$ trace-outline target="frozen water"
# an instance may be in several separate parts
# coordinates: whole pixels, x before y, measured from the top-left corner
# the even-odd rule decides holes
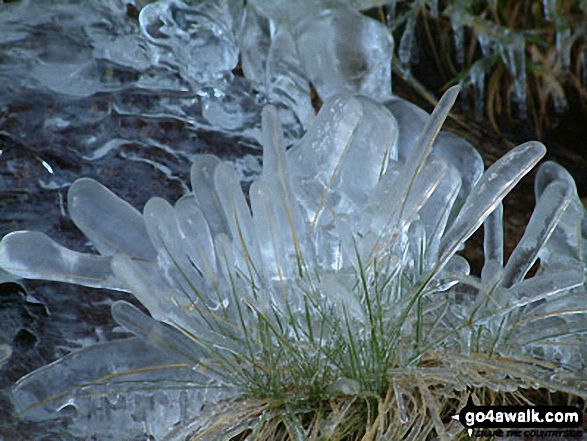
[[[556,11],[556,0],[543,0],[543,10],[545,18],[549,21],[553,21],[555,17]]]
[[[119,439],[121,427],[128,433],[150,433],[158,439],[165,435],[181,417],[181,409],[179,405],[179,395],[187,393],[192,409],[198,409],[197,403],[202,403],[205,396],[197,385],[207,384],[210,380],[186,366],[181,357],[168,350],[156,349],[151,340],[144,341],[137,338],[129,338],[103,344],[99,344],[74,353],[23,378],[16,384],[13,392],[15,404],[20,411],[27,410],[30,418],[42,420],[54,415],[55,409],[69,416],[68,430],[71,435],[87,438],[98,435],[102,439]],[[158,390],[167,392],[157,394],[135,387],[139,383],[147,384],[152,382],[158,384]],[[68,392],[69,388],[77,391],[73,396]],[[43,405],[34,404],[45,401]]]
[[[300,58],[309,79],[323,99],[342,92],[363,94],[379,101],[383,101],[391,96],[391,61],[393,49],[393,40],[385,26],[374,20],[366,18],[355,11],[341,6],[325,10],[318,14],[312,13],[290,24],[295,38]],[[326,44],[316,45],[315,41],[322,41]]]
[[[446,234],[442,241],[440,255],[440,263],[450,257],[461,245],[482,223],[497,206],[509,191],[518,183],[521,178],[532,169],[546,152],[545,146],[537,142],[528,142],[509,152],[489,168],[483,175],[478,183],[472,190],[450,230]]]
[[[570,66],[571,52],[571,46],[572,42],[571,37],[571,29],[564,25],[562,28],[558,29],[556,35],[556,50],[558,58],[562,66],[563,72],[568,72]]]
[[[567,181],[555,180],[542,193],[522,238],[510,256],[504,270],[503,285],[509,287],[523,279],[538,257],[539,252],[553,232],[572,200],[573,192]]]
[[[20,277],[52,280],[133,293],[143,310],[108,294],[113,316],[124,338],[114,339],[102,330],[76,348],[66,345],[58,360],[23,377],[13,386],[13,403],[26,419],[42,421],[60,416],[69,435],[113,440],[125,436],[182,433],[198,424],[200,410],[226,398],[243,396],[252,378],[266,378],[268,359],[284,377],[299,373],[299,352],[332,368],[331,393],[381,393],[339,369],[349,365],[377,380],[390,366],[371,366],[373,340],[383,338],[385,357],[410,370],[428,354],[430,341],[441,341],[434,349],[468,357],[474,352],[513,358],[529,353],[539,361],[523,368],[537,377],[541,363],[561,364],[569,375],[587,367],[584,334],[585,214],[571,177],[560,167],[548,162],[539,169],[536,184],[537,207],[522,239],[504,266],[502,199],[545,153],[544,145],[532,141],[514,149],[485,171],[478,151],[460,137],[440,130],[457,96],[458,86],[449,90],[431,115],[403,100],[391,97],[390,74],[393,43],[387,27],[353,10],[346,1],[324,0],[310,8],[304,1],[196,1],[164,0],[144,5],[136,21],[119,1],[40,8],[25,15],[21,5],[2,5],[0,48],[9,62],[1,68],[4,105],[41,87],[44,107],[39,126],[52,131],[52,142],[77,146],[47,157],[30,148],[25,134],[21,144],[52,190],[70,187],[62,209],[88,239],[78,252],[57,244],[43,232],[15,231],[0,242],[0,267]],[[70,156],[84,159],[75,173],[96,167],[104,179],[114,173],[104,159],[125,159],[117,189],[123,195],[126,180],[142,184],[130,191],[149,195],[159,180],[131,174],[134,167],[147,165],[177,191],[147,200],[141,212],[92,178],[73,179],[58,166]],[[491,27],[484,35],[483,51],[499,53],[515,81],[515,94],[522,110],[524,73],[522,36]],[[480,278],[458,252],[483,223],[486,261]],[[240,167],[204,153],[220,134],[222,140],[239,140]],[[399,49],[403,62],[413,60],[413,24],[408,21]],[[310,81],[325,102],[316,116],[309,100]],[[470,74],[478,94],[484,85],[483,66]],[[263,147],[262,171],[255,173],[259,160],[246,155],[259,145]],[[245,78],[232,74],[240,50]],[[487,26],[463,15],[460,26]],[[10,356],[10,347],[1,342],[0,363]],[[20,164],[12,158],[7,166],[17,178]],[[350,347],[358,347],[359,359],[349,361]],[[478,376],[475,384],[503,387]],[[393,390],[402,403],[407,392],[398,386]],[[540,263],[535,277],[526,277],[537,259]],[[177,165],[193,161],[189,173]],[[243,176],[253,183],[243,192]],[[435,405],[425,384],[425,400]],[[236,156],[223,150],[223,159]]]
[[[476,34],[481,47],[484,58],[488,59],[498,53],[513,81],[514,87],[513,98],[517,106],[520,117],[525,119],[527,111],[527,94],[525,52],[525,42],[523,33],[519,32],[472,15],[465,9],[457,4],[449,8],[445,11],[450,17],[455,37],[455,45],[457,56],[457,61],[461,66],[464,61],[464,26],[470,27]],[[478,79],[479,75],[474,73],[474,78]],[[480,84],[475,84],[476,88]]]
[[[477,121],[481,121],[483,117],[485,106],[485,77],[489,67],[490,61],[486,58],[479,60],[472,65],[469,72],[469,76],[473,89],[473,93],[475,102],[474,106],[475,112],[475,117]]]
[[[397,2],[396,0],[392,0],[392,1],[386,3],[386,8],[385,6],[386,14],[386,21],[391,28],[391,24],[395,21],[396,15],[396,10]]]
[[[236,24],[239,20],[243,4],[236,0],[218,0],[207,2],[172,0],[161,0],[147,5],[141,9],[139,20],[142,32],[153,46],[152,60],[155,65],[178,65],[180,72],[187,78],[202,83],[212,80],[223,72],[233,70],[238,61],[238,47],[235,34]]]
[[[544,145],[531,141],[511,151],[484,172],[481,158],[472,146],[456,136],[439,130],[457,96],[458,88],[449,89],[432,115],[421,114],[401,101],[387,103],[392,109],[360,95],[338,95],[326,101],[305,135],[286,151],[277,108],[267,107],[262,114],[263,173],[252,184],[247,201],[234,166],[211,155],[197,155],[191,172],[192,190],[173,205],[161,198],[150,198],[141,214],[94,180],[80,179],[69,190],[71,216],[103,256],[79,253],[58,246],[39,232],[14,232],[0,242],[1,266],[20,275],[130,290],[150,313],[152,318],[126,302],[116,302],[111,309],[116,322],[136,337],[86,347],[24,377],[14,387],[15,404],[28,418],[41,420],[62,414],[71,420],[68,429],[72,434],[114,436],[119,432],[99,429],[105,422],[158,435],[177,429],[200,407],[243,392],[239,369],[256,369],[250,362],[264,356],[263,327],[257,325],[259,316],[282,334],[275,340],[304,345],[316,357],[323,353],[322,343],[315,347],[309,330],[321,323],[327,336],[341,331],[335,323],[344,317],[348,338],[364,343],[372,316],[372,300],[387,312],[381,325],[391,336],[403,327],[405,339],[420,319],[410,311],[413,292],[421,293],[423,315],[435,314],[430,332],[460,329],[446,344],[465,355],[489,346],[504,357],[543,349],[540,343],[508,338],[515,328],[527,333],[546,312],[545,301],[557,308],[578,300],[578,291],[584,282],[584,272],[577,267],[558,274],[560,267],[545,254],[574,237],[571,229],[582,224],[583,213],[568,211],[577,204],[576,189],[564,170],[548,163],[540,169],[537,180],[538,204],[522,240],[503,268],[502,199],[545,153]],[[472,274],[468,261],[456,253],[475,230],[485,221],[487,261],[480,278]],[[563,358],[577,368],[584,366],[585,356],[579,349],[563,354],[549,349],[541,353]],[[397,154],[403,125],[420,135],[415,141],[404,138],[404,161]],[[570,335],[578,321],[561,316],[561,335]],[[546,261],[535,278],[524,279],[537,257]],[[378,283],[381,270],[390,289],[372,292],[368,287]],[[450,293],[465,288],[469,301],[455,301]],[[435,297],[442,292],[454,300],[445,308]],[[410,126],[405,114],[423,116]],[[472,346],[481,326],[486,334]],[[139,387],[156,381],[156,391]],[[549,309],[549,316],[558,316],[558,309]],[[118,220],[116,230],[108,217]]]
[[[268,54],[271,43],[271,22],[266,16],[262,15],[253,8],[249,6],[244,8],[239,37],[239,45],[241,61],[241,66],[245,75],[251,82],[253,86],[261,90],[265,87],[265,78],[267,59]]]
[[[458,65],[461,69],[464,65],[465,61],[465,50],[464,46],[465,42],[465,30],[463,26],[458,20],[453,22],[454,44],[455,45],[456,59]]]
[[[122,290],[126,290],[113,276],[110,270],[110,257],[90,255],[76,252],[60,246],[43,233],[29,231],[13,232],[3,238],[4,242],[7,246],[0,251],[0,264],[4,269],[24,278],[52,280],[78,284],[86,286]]]
[[[398,51],[398,55],[400,60],[404,65],[409,67],[411,65],[414,54],[413,53],[415,46],[416,48],[415,35],[415,17],[410,17],[407,21],[400,42]]]
[[[310,97],[310,87],[304,73],[304,68],[300,59],[294,38],[287,26],[280,26],[273,34],[271,46],[268,51],[265,82],[268,96],[275,102],[281,103],[294,110],[304,127],[308,127],[315,116]]]
[[[317,4],[309,4],[303,1],[285,2],[271,2],[263,1],[249,2],[245,9],[239,35],[243,72],[256,88],[267,94],[273,103],[280,103],[292,108],[299,119],[306,128],[315,115],[308,97],[309,83],[313,85],[323,100],[339,93],[359,93],[380,101],[391,98],[391,64],[393,49],[393,40],[388,30],[380,23],[362,15],[343,1],[335,0],[324,0]],[[328,44],[314,44],[317,40]]]

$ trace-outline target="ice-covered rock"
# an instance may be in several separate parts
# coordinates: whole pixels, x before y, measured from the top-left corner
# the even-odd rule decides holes
[[[238,61],[238,46],[235,33],[242,12],[242,2],[237,0],[217,0],[208,2],[172,0],[161,0],[147,5],[140,11],[139,20],[142,32],[154,46],[152,59],[155,64],[167,65],[165,64],[177,65],[183,75],[200,83],[209,81],[227,71],[233,70]]]

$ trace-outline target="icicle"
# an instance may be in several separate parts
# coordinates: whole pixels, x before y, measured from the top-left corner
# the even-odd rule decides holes
[[[545,19],[548,21],[553,21],[556,11],[556,0],[543,0],[543,8]]]
[[[563,114],[566,110],[568,106],[568,103],[564,95],[560,95],[556,94],[555,96],[554,94],[554,109],[557,115],[558,114]]]
[[[413,16],[408,19],[400,42],[398,55],[399,55],[400,60],[404,66],[410,66],[412,59],[412,51],[414,47],[415,27],[415,17]]]
[[[424,269],[424,257],[426,253],[426,230],[421,221],[416,221],[410,225],[409,229],[410,243],[410,252],[413,262],[417,274],[421,274]]]
[[[527,115],[527,93],[526,82],[525,59],[525,44],[523,35],[518,33],[510,33],[506,30],[506,37],[508,41],[503,41],[499,43],[499,48],[502,59],[514,81],[514,99],[518,107],[518,114],[521,119],[526,119]]]
[[[385,9],[386,9],[386,19],[387,25],[389,29],[393,29],[393,25],[395,21],[396,17],[396,0],[391,0],[387,5]]]
[[[464,26],[459,24],[453,24],[453,28],[455,47],[456,59],[458,67],[461,68],[464,66],[465,62],[464,37],[465,38],[464,30]]]
[[[568,73],[570,65],[571,38],[571,30],[567,27],[565,23],[560,30],[557,25],[556,40],[556,48],[557,58],[560,62],[564,73]]]
[[[433,18],[438,18],[438,11],[439,13],[438,6],[438,0],[430,0],[430,13]]]
[[[481,121],[483,118],[483,114],[485,103],[484,104],[485,86],[485,66],[481,63],[476,62],[471,68],[469,74],[470,79],[473,90],[474,101],[475,117],[476,121]]]

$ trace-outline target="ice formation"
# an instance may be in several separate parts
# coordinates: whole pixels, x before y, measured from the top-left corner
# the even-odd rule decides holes
[[[233,166],[208,155],[199,156],[192,167],[192,191],[172,205],[160,198],[150,199],[142,214],[95,181],[83,177],[71,186],[68,198],[69,216],[91,241],[99,255],[89,255],[66,250],[38,232],[18,231],[5,236],[0,247],[0,266],[16,275],[131,291],[149,311],[152,318],[124,301],[112,305],[113,318],[136,337],[88,347],[24,377],[14,387],[14,402],[26,418],[43,419],[59,411],[75,412],[72,432],[86,437],[107,429],[101,423],[107,419],[111,428],[134,426],[160,437],[206,404],[248,392],[241,378],[261,357],[263,334],[258,321],[261,315],[277,333],[270,338],[276,352],[282,344],[299,345],[318,356],[345,320],[355,341],[365,343],[372,313],[369,299],[385,312],[381,326],[391,359],[398,357],[407,363],[438,338],[444,351],[467,355],[473,352],[494,353],[504,357],[532,356],[570,371],[585,369],[587,361],[583,337],[585,317],[583,210],[571,178],[559,165],[545,162],[536,179],[537,206],[522,240],[504,266],[500,201],[545,153],[545,147],[534,141],[517,147],[484,172],[480,156],[467,143],[452,134],[437,135],[458,91],[451,89],[430,117],[411,118],[411,128],[421,135],[402,139],[402,113],[415,110],[405,103],[388,108],[362,96],[338,95],[327,101],[303,138],[286,151],[276,108],[266,107],[263,114],[263,174],[251,185],[249,208]],[[480,278],[470,274],[467,262],[456,253],[483,222],[486,226],[486,261]],[[415,338],[414,325],[428,336],[413,349],[396,350],[407,338]],[[231,359],[236,372],[214,367],[216,358]],[[423,304],[427,324],[417,325],[416,301]],[[524,278],[538,257],[541,268],[533,278]],[[323,325],[324,339],[314,340],[311,329]],[[387,287],[379,292],[370,287],[386,279]],[[345,364],[346,350],[336,363]],[[363,277],[367,286],[356,286]]]
[[[504,65],[512,81],[512,90],[511,97],[520,118],[527,118],[527,58],[532,63],[536,62],[535,56],[528,50],[528,46],[534,44],[537,36],[543,34],[545,29],[511,29],[511,19],[506,19],[496,0],[474,3],[463,1],[446,2],[443,9],[439,11],[438,0],[405,2],[405,7],[401,15],[396,16],[396,1],[389,2],[386,6],[386,21],[393,31],[399,31],[400,39],[398,57],[401,63],[397,70],[405,77],[411,76],[411,67],[418,58],[411,53],[414,44],[407,44],[414,39],[414,18],[424,9],[428,10],[430,17],[437,18],[439,13],[451,23],[454,45],[454,59],[465,83],[471,86],[475,99],[475,111],[479,119],[485,104],[485,75],[490,73],[498,60]],[[546,22],[552,22],[554,33],[553,43],[556,49],[556,58],[552,61],[558,63],[563,74],[568,74],[571,63],[571,50],[579,41],[583,51],[587,51],[587,45],[584,44],[587,28],[582,25],[582,15],[587,9],[587,2],[579,2],[577,13],[573,13],[575,25],[570,20],[569,10],[561,5],[557,8],[555,0],[542,0],[542,11],[533,10],[534,20],[542,15]],[[552,92],[554,110],[559,113],[565,112],[567,105],[563,90],[556,90]],[[583,79],[587,77],[584,54],[578,57]],[[478,43],[481,50],[480,56],[471,52],[472,46],[468,43]],[[475,59],[467,66],[465,54],[467,44],[467,53]],[[583,87],[587,86],[587,81],[583,81]],[[548,46],[543,41],[541,47]],[[463,94],[467,93],[464,87]],[[532,65],[531,69],[536,72]]]
[[[172,204],[161,198],[150,199],[141,212],[92,179],[82,177],[70,186],[67,203],[68,215],[90,241],[97,255],[68,250],[40,232],[18,231],[6,235],[0,244],[0,267],[19,277],[58,281],[131,292],[151,315],[122,300],[111,305],[114,321],[133,336],[83,348],[21,378],[13,388],[13,402],[23,418],[46,420],[62,414],[70,419],[68,430],[74,436],[113,439],[145,432],[160,440],[194,422],[203,407],[275,388],[266,367],[281,373],[278,386],[285,390],[305,378],[299,358],[317,360],[326,368],[332,393],[381,393],[388,380],[388,369],[414,369],[433,351],[448,370],[475,353],[487,356],[487,367],[499,357],[519,362],[510,377],[463,374],[472,385],[504,390],[536,384],[584,395],[579,373],[587,369],[585,300],[585,213],[571,177],[563,168],[549,161],[540,166],[536,180],[536,208],[521,241],[507,261],[503,255],[502,199],[545,155],[545,146],[531,141],[515,148],[485,171],[480,155],[467,141],[440,129],[458,93],[458,87],[450,88],[431,115],[403,100],[390,96],[391,37],[383,26],[359,14],[342,1],[323,0],[323,12],[308,17],[302,3],[250,1],[245,8],[234,0],[212,2],[205,8],[198,2],[164,0],[146,5],[138,16],[143,34],[122,41],[139,52],[119,63],[139,64],[147,71],[174,69],[188,85],[198,91],[203,80],[222,84],[240,49],[244,74],[275,103],[262,109],[262,127],[257,136],[263,147],[263,169],[245,196],[234,166],[211,155],[195,155],[191,171],[191,191]],[[483,224],[485,261],[481,275],[471,274],[468,261],[458,253],[471,235]],[[291,108],[308,130],[290,146],[284,139],[279,108]],[[68,87],[59,93],[93,93],[83,79],[63,86],[51,81],[54,70],[37,74],[47,88]],[[214,90],[208,96],[206,115],[236,131],[242,126],[224,121],[227,108],[215,101]],[[521,83],[524,68],[517,45],[499,47]],[[324,99],[324,105],[315,117],[308,98],[310,80]],[[95,50],[116,62],[123,56],[104,44]],[[412,35],[399,45],[404,63],[409,61]],[[95,61],[82,60],[66,72],[82,72]],[[350,47],[348,33],[364,37]],[[10,348],[1,346],[0,361],[9,356]],[[435,428],[440,437],[447,432],[435,419]],[[405,393],[405,386],[394,385],[398,397]],[[526,277],[538,259],[538,272]],[[307,44],[318,37],[325,44]]]

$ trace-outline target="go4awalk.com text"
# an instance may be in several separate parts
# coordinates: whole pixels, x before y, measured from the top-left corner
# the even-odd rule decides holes
[[[457,420],[467,429],[469,436],[492,437],[557,438],[578,438],[582,437],[583,414],[580,408],[576,406],[477,406],[473,402],[470,395],[467,404],[453,418]]]

